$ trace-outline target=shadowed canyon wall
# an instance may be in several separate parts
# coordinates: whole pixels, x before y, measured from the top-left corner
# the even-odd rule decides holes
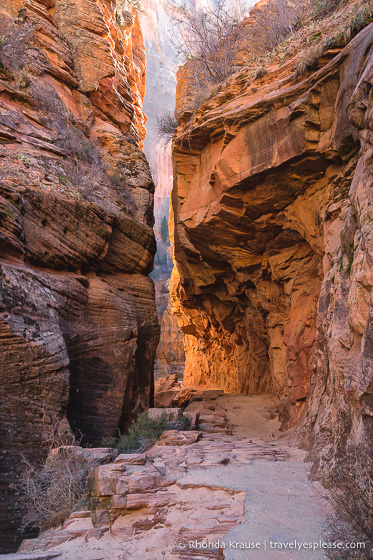
[[[0,278],[1,476],[0,551],[11,549],[22,513],[14,503],[14,492],[9,488],[22,468],[21,453],[31,460],[41,459],[47,438],[60,420],[68,432],[67,417],[73,429],[81,432],[90,443],[100,444],[104,436],[115,434],[118,427],[124,429],[136,414],[151,404],[153,397],[153,362],[159,335],[153,283],[147,275],[152,270],[155,245],[153,230],[153,205],[154,187],[146,159],[141,149],[145,134],[145,120],[142,104],[145,88],[145,56],[142,34],[137,18],[129,13],[124,27],[118,24],[114,0],[17,0],[1,2],[0,9]]]
[[[303,441],[313,443],[325,461],[331,461],[349,441],[360,442],[372,429],[372,261],[372,222],[370,196],[372,185],[372,143],[373,27],[371,23],[344,48],[327,48],[316,69],[296,78],[293,60],[269,67],[264,75],[248,81],[247,73],[237,73],[218,93],[200,107],[190,128],[189,93],[184,71],[180,73],[177,110],[181,125],[174,141],[175,184],[172,196],[175,270],[173,274],[171,296],[185,340],[186,358],[185,385],[206,385],[249,394],[272,392],[280,398],[284,428],[291,426],[303,415]]]

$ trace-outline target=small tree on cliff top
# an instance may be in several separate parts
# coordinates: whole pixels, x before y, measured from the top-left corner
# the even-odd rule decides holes
[[[235,71],[239,54],[245,49],[244,32],[242,22],[247,14],[241,0],[233,0],[229,2],[225,0],[216,0],[214,9],[200,10],[196,12],[188,9],[185,5],[180,7],[170,2],[172,8],[173,20],[179,31],[179,41],[177,45],[179,53],[183,55],[185,59],[193,61],[199,69],[199,77],[201,81],[213,84],[220,83]]]

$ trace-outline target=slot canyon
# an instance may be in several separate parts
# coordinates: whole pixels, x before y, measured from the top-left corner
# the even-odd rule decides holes
[[[259,22],[271,19],[277,0],[248,1],[246,18],[238,24],[246,44],[229,75],[204,91],[195,61],[177,52],[178,28],[173,19],[175,4],[197,18],[224,5],[217,0],[175,0],[173,9],[166,0],[1,0],[0,15],[0,558],[11,560],[141,560],[256,559],[255,552],[217,544],[257,542],[264,560],[338,558],[317,550],[277,551],[273,543],[319,542],[332,509],[322,484],[342,472],[349,456],[362,450],[369,457],[373,440],[373,299],[373,18],[372,0],[298,0],[310,6],[305,25],[299,23],[273,47],[257,54],[269,31]],[[89,466],[83,485],[88,489],[56,523],[24,522],[30,512],[23,497],[25,478],[56,464]],[[141,435],[132,449],[128,444],[140,420],[164,426],[154,438]],[[175,121],[171,136],[161,138],[162,117]],[[298,4],[283,0],[293,19]],[[212,544],[203,550],[190,544],[202,541]],[[342,557],[366,560],[370,555]],[[44,501],[33,493],[34,503]]]

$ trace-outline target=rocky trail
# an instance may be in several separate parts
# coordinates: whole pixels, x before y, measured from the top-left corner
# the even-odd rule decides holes
[[[371,485],[373,425],[373,0],[312,0],[290,34],[287,24],[277,46],[266,46],[267,20],[276,27],[274,3],[294,14],[293,2],[261,0],[238,27],[247,48],[229,68],[233,73],[203,86],[198,57],[188,56],[175,74],[170,35],[181,31],[168,23],[172,10],[159,0],[0,0],[0,479],[0,555],[9,560],[75,560],[322,559],[324,552],[301,545],[319,541],[329,508],[309,484],[306,453],[296,447],[295,441],[313,457],[312,471],[357,506],[352,525],[363,513]],[[46,460],[50,449],[75,440],[73,434],[84,434],[83,447],[67,445],[54,451],[65,475],[67,460],[82,462],[85,470],[73,480],[83,483],[85,499],[63,524],[21,544],[26,505],[18,496],[26,473],[23,459],[36,468]],[[153,403],[154,379],[172,377],[157,394],[151,414],[185,407],[195,425],[188,431],[166,431],[156,444],[132,455],[98,447],[106,437],[122,433]],[[170,145],[163,144],[152,126],[170,105]],[[175,0],[176,5],[188,5],[194,14],[215,4],[204,0]],[[60,498],[54,476],[49,476],[47,490]],[[44,489],[42,485],[35,490],[49,516]],[[91,469],[92,491],[88,497],[87,468]],[[157,250],[156,236],[162,239],[163,253]],[[144,103],[150,110],[148,126]]]
[[[220,395],[217,391],[204,392],[205,401],[193,401],[186,410],[193,416],[197,424],[194,430],[185,432],[167,431],[153,447],[141,454],[118,455],[114,461],[96,468],[94,488],[97,507],[93,512],[74,512],[61,528],[47,531],[37,539],[24,541],[19,553],[0,557],[9,560],[58,558],[62,560],[169,560],[240,559],[249,560],[289,558],[320,560],[325,557],[321,552],[283,548],[293,542],[318,542],[327,507],[307,483],[307,465],[304,461],[305,453],[289,445],[287,437],[279,437],[279,424],[275,418],[273,401],[267,396],[252,396]],[[91,449],[88,453],[111,456],[108,449]]]

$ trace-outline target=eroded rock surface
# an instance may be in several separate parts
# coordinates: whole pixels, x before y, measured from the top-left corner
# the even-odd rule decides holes
[[[185,364],[185,357],[183,335],[179,328],[177,318],[172,312],[172,305],[170,301],[169,285],[170,283],[168,278],[164,278],[155,282],[157,311],[159,319],[161,332],[160,333],[160,338],[157,350],[155,366],[155,378],[162,378],[169,375],[177,375],[182,381]]]
[[[265,77],[245,85],[246,76],[241,74],[198,110],[192,127],[188,124],[179,133],[174,144],[175,186],[172,195],[175,261],[173,303],[185,336],[186,357],[185,384],[213,386],[249,394],[272,392],[282,398],[283,428],[291,427],[305,410],[305,441],[326,449],[325,458],[330,461],[349,441],[363,440],[372,431],[371,296],[372,288],[370,194],[373,182],[371,165],[372,143],[373,25],[368,25],[343,49],[326,49],[318,70],[295,77],[293,60],[266,70]],[[183,83],[181,74],[179,113],[182,125],[191,117],[191,111],[183,112]]]
[[[229,542],[262,542],[260,554],[264,554],[264,539],[287,542],[291,539],[317,541],[326,510],[325,502],[315,499],[315,495],[306,481],[306,466],[303,461],[305,453],[290,447],[286,441],[265,441],[255,436],[257,429],[249,428],[252,437],[237,437],[229,421],[232,408],[242,409],[250,402],[258,411],[257,421],[260,426],[268,425],[265,416],[274,405],[273,401],[264,402],[262,397],[223,396],[216,401],[197,401],[186,411],[198,413],[201,422],[196,430],[182,432],[166,431],[157,444],[142,454],[121,454],[111,463],[96,468],[91,511],[74,512],[61,528],[45,532],[38,539],[25,541],[20,548],[19,556],[27,560],[37,554],[59,554],[60,560],[101,558],[105,560],[119,560],[143,557],[149,560],[167,559],[196,560],[231,558],[248,558],[249,551],[230,548]],[[279,552],[268,548],[265,558],[277,560]],[[192,548],[195,543],[211,543],[209,548]],[[281,551],[281,557],[291,560],[293,552]],[[226,543],[226,549],[210,547],[220,541]],[[309,551],[298,553],[300,559],[309,559]],[[320,560],[325,557],[314,550],[311,557]]]
[[[145,57],[141,32],[136,16],[126,28],[121,27],[115,17],[114,1],[17,0],[2,2],[0,9],[1,50],[0,57],[0,358],[2,470],[1,475],[0,551],[10,547],[20,520],[21,511],[11,514],[14,497],[9,487],[22,468],[20,453],[32,460],[42,458],[45,436],[66,414],[73,428],[84,434],[86,441],[99,445],[103,437],[123,428],[152,401],[153,364],[158,335],[153,283],[147,276],[152,269],[155,246],[153,231],[153,184],[145,156],[140,150],[145,132],[142,106],[145,84]]]

